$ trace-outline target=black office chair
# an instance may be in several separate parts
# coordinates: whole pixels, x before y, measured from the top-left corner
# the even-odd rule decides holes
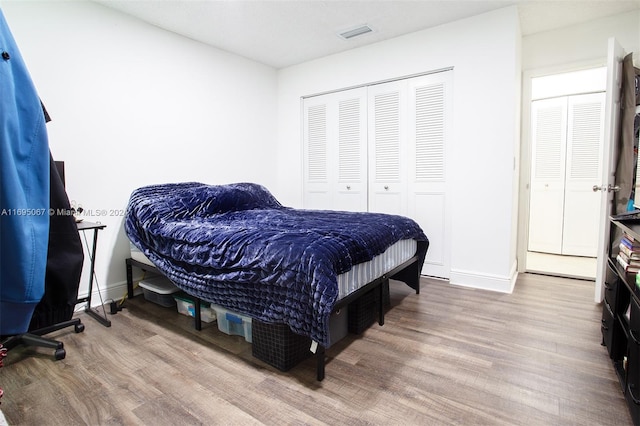
[[[67,321],[22,334],[11,336],[7,338],[0,344],[0,348],[4,348],[4,353],[20,345],[55,349],[54,356],[56,360],[61,360],[66,357],[66,353],[63,342],[56,340],[44,337],[43,336],[50,333],[67,327],[74,326],[75,332],[78,333],[84,331],[84,326],[79,318]]]

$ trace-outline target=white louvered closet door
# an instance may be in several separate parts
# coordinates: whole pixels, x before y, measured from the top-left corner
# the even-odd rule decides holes
[[[564,195],[567,113],[567,99],[563,97],[532,102],[532,159],[528,250],[533,251],[557,254],[561,254],[564,210]]]
[[[367,211],[367,168],[366,145],[367,138],[366,117],[366,88],[358,88],[305,99],[303,103],[304,116],[303,121],[304,191],[303,201],[305,208],[356,211]]]
[[[407,130],[407,84],[406,80],[392,82],[370,86],[368,90],[368,124],[369,192],[369,211],[374,212],[403,215],[407,214],[406,134]]]
[[[592,190],[593,182],[597,182],[602,173],[601,153],[604,134],[604,92],[536,101],[532,103],[532,144],[533,154],[530,203],[529,250],[554,254],[596,257],[597,252],[600,204],[600,195]]]
[[[423,268],[423,274],[445,278],[449,278],[450,264],[450,211],[447,193],[447,142],[451,129],[452,105],[452,72],[444,72],[411,79],[409,83],[408,164],[408,215],[419,223],[431,242]]]
[[[564,210],[562,245],[562,254],[567,255],[596,257],[597,250],[600,209],[600,193],[592,191],[593,182],[598,182],[602,172],[601,153],[604,135],[604,111],[605,93],[571,96],[568,100],[567,147]]]
[[[450,275],[450,211],[447,194],[447,141],[449,137],[452,117],[452,72],[448,71],[307,98],[303,102],[304,208],[367,211],[402,215],[417,220],[431,242],[422,273],[447,279]]]
[[[331,189],[329,162],[330,149],[329,142],[330,135],[328,111],[329,107],[326,99],[320,98],[313,98],[304,100],[303,111],[303,137],[304,177],[303,206],[310,209],[324,209],[331,208],[333,195]]]
[[[335,196],[333,208],[337,210],[356,211],[367,211],[367,127],[366,88],[358,88],[335,94],[337,105],[337,131],[336,144],[337,152],[335,157],[338,161],[333,163],[335,167],[334,173],[336,177],[333,190]]]

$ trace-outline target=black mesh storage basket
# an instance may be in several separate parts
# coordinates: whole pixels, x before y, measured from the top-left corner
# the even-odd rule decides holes
[[[272,324],[266,323],[253,319],[252,326],[252,355],[257,358],[282,371],[287,371],[311,355],[310,349],[311,339],[292,332],[288,325],[284,324]]]
[[[349,309],[348,314],[348,332],[355,334],[360,334],[373,324],[377,320],[378,314],[378,307],[379,289],[375,288],[364,294],[356,300],[352,302],[348,305]],[[383,302],[384,310],[387,311],[390,306],[389,281],[382,282]]]

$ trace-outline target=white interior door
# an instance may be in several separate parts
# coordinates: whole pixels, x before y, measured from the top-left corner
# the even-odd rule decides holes
[[[367,127],[366,88],[357,88],[305,99],[303,103],[303,125],[304,187],[303,204],[305,208],[353,211],[367,211]]]
[[[369,211],[411,217],[421,226],[431,242],[422,274],[449,279],[450,271],[450,210],[447,186],[447,148],[451,133],[452,111],[452,71],[447,71],[306,98],[303,102],[303,151],[304,163],[303,202],[305,208],[320,209]]]
[[[605,93],[599,93],[568,97],[567,151],[562,242],[562,255],[597,257],[598,233],[600,218],[600,197],[598,193],[593,191],[593,182],[599,181],[602,171],[602,158],[601,154],[604,136],[604,113]]]
[[[557,254],[562,254],[562,245],[566,158],[567,132],[567,97],[551,98],[532,102],[532,154],[529,229],[529,237],[528,250],[533,251]]]
[[[602,152],[602,173],[601,180],[596,184],[601,188],[600,207],[600,221],[598,247],[598,260],[595,285],[595,302],[600,303],[604,297],[604,279],[608,260],[610,228],[609,219],[612,210],[613,192],[609,190],[615,186],[615,165],[616,151],[620,118],[620,101],[622,81],[622,62],[626,52],[615,39],[611,37],[608,44],[607,73],[607,85],[605,107],[604,142]]]
[[[333,95],[336,105],[336,117],[337,127],[335,137],[335,148],[337,152],[333,158],[337,158],[333,165],[334,169],[332,173],[335,177],[333,185],[334,201],[331,209],[349,211],[367,211],[367,192],[368,188],[367,179],[367,93],[366,88],[359,88],[340,92]]]
[[[305,100],[303,104],[303,158],[304,177],[303,206],[310,209],[328,209],[332,202],[332,198],[329,165],[329,131],[328,103],[326,99],[318,97]]]
[[[407,208],[406,201],[406,139],[407,102],[406,81],[403,80],[370,86],[368,92],[369,142],[369,211],[389,214],[406,215]]]
[[[597,251],[600,207],[600,195],[593,192],[593,183],[598,181],[601,174],[602,159],[601,155],[604,131],[604,93],[564,96],[532,102],[532,145],[533,151],[529,227],[529,251],[572,256],[596,257]]]
[[[410,79],[409,84],[408,151],[408,215],[418,222],[429,239],[430,244],[422,271],[423,275],[450,278],[450,210],[447,186],[448,182],[447,152],[449,137],[451,130],[453,80],[451,71]]]

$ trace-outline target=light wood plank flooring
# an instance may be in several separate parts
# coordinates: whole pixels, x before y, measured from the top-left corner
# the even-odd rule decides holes
[[[127,303],[127,309],[111,317],[112,327],[107,329],[85,314],[80,314],[87,330],[76,335],[72,328],[50,335],[62,339],[68,352],[65,360],[54,361],[50,349],[16,349],[10,352],[0,373],[0,386],[6,391],[0,407],[10,425],[80,424],[101,425],[250,424],[389,424],[398,425],[453,424],[476,425],[621,425],[632,424],[616,375],[600,338],[601,307],[593,303],[593,286],[583,281],[522,274],[512,295],[452,286],[446,282],[423,278],[421,295],[414,294],[404,283],[391,282],[391,309],[382,328],[376,324],[359,336],[350,335],[328,350],[327,376],[323,382],[315,381],[315,359],[310,358],[284,374],[251,356],[251,345],[241,337],[223,335],[212,322],[199,331],[193,330],[191,319],[137,297]]]

